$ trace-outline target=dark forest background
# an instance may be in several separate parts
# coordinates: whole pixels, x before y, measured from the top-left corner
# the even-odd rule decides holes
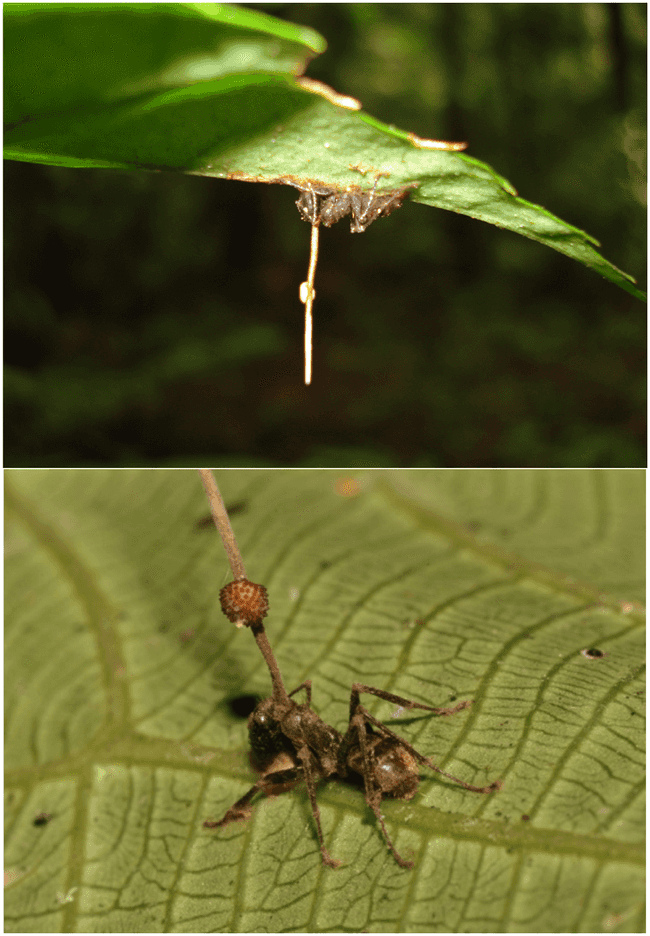
[[[302,384],[302,312],[297,290],[307,273],[309,227],[297,216],[294,189],[163,173],[68,169],[5,162],[5,466],[273,465],[328,466],[645,466],[645,306],[586,268],[534,242],[462,216],[412,203],[354,236],[345,222],[323,232],[316,281],[314,383],[307,389]],[[372,116],[425,137],[469,141],[468,153],[489,164],[517,187],[519,194],[600,239],[604,256],[645,285],[645,186],[646,6],[641,4],[250,4],[277,17],[311,26],[327,38],[329,50],[310,64],[307,74],[359,99]]]

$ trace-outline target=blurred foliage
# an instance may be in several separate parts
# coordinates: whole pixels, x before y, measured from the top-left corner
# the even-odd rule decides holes
[[[323,232],[316,281],[314,384],[302,386],[302,311],[297,290],[307,271],[309,227],[299,219],[291,189],[159,173],[66,169],[8,162],[5,166],[5,465],[260,465],[639,466],[645,464],[645,318],[643,305],[579,265],[516,235],[446,212],[411,204],[355,237],[344,223]],[[490,164],[514,183],[520,194],[599,238],[606,256],[645,284],[645,6],[561,4],[262,4],[250,7],[319,30],[330,49],[311,63],[308,74],[362,100],[365,111],[424,137],[469,141],[468,153]]]

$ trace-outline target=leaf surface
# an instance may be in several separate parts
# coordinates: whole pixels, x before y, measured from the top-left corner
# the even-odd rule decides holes
[[[208,509],[197,473],[183,470],[6,471],[5,673],[6,931],[19,932],[329,932],[333,931],[440,932],[635,932],[644,929],[643,682],[644,471],[217,471],[251,580],[266,583],[272,601],[267,630],[288,688],[312,678],[314,707],[328,723],[345,728],[351,683],[357,680],[427,704],[473,699],[473,707],[447,719],[416,713],[395,717],[394,706],[366,696],[367,707],[447,771],[477,785],[502,778],[503,790],[489,796],[474,795],[423,769],[420,790],[411,802],[383,801],[384,816],[398,848],[416,861],[413,872],[400,869],[389,854],[360,788],[333,782],[317,790],[328,849],[345,864],[337,870],[323,868],[305,786],[256,803],[251,820],[211,832],[201,827],[205,818],[218,818],[253,782],[245,723],[229,703],[247,694],[269,695],[270,679],[250,634],[231,625],[220,612],[217,592],[230,576],[216,531],[200,522]]]
[[[409,186],[414,201],[464,214],[536,240],[588,266],[639,299],[645,298],[633,278],[607,261],[594,249],[600,245],[593,237],[518,196],[513,186],[486,164],[468,155],[417,147],[405,132],[384,124],[369,115],[337,105],[300,85],[298,78],[314,53],[325,50],[326,41],[311,30],[252,11],[219,4],[123,4],[118,8],[97,4],[87,7],[18,3],[5,6],[5,158],[65,166],[173,170],[214,177],[303,186],[314,183],[340,189],[352,186],[381,193]]]

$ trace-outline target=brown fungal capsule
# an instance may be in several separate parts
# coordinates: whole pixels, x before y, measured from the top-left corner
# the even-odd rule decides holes
[[[265,587],[251,582],[245,579],[241,579],[227,584],[220,592],[220,599],[222,611],[227,618],[238,626],[249,626],[260,623],[268,612],[269,606],[267,591]]]

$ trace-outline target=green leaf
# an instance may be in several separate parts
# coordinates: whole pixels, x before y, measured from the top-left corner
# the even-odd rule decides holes
[[[57,165],[181,169],[192,168],[201,154],[224,139],[236,142],[306,104],[304,92],[300,101],[290,96],[267,97],[268,113],[247,89],[259,85],[283,88],[285,82],[275,78],[301,72],[316,51],[324,51],[325,41],[312,30],[286,23],[260,13],[220,4],[102,4],[16,4],[5,7],[5,95],[6,157]]]
[[[503,790],[488,797],[470,793],[425,770],[413,801],[384,801],[382,812],[399,849],[415,858],[414,871],[400,870],[389,853],[361,789],[333,781],[317,790],[328,849],[345,864],[337,870],[323,868],[305,786],[256,803],[251,820],[211,832],[201,827],[205,818],[218,818],[255,780],[247,760],[246,722],[228,704],[243,694],[269,694],[270,678],[250,634],[231,625],[220,612],[217,592],[230,576],[218,535],[199,521],[209,512],[197,473],[183,470],[6,471],[5,670],[6,930],[13,932],[333,932],[635,932],[644,930],[643,690],[644,471],[217,471],[251,580],[267,584],[272,605],[266,627],[288,687],[312,678],[314,707],[330,725],[346,726],[350,684],[357,680],[427,703],[472,699],[473,707],[448,719],[415,714],[394,719],[394,706],[366,696],[370,709],[447,771],[475,784],[502,778]]]
[[[339,188],[353,185],[382,192],[410,186],[415,201],[471,216],[536,240],[584,264],[641,300],[645,298],[632,277],[610,264],[594,248],[599,242],[540,207],[518,197],[514,187],[483,162],[466,155],[418,148],[406,133],[366,115],[332,103],[297,82],[313,53],[323,51],[327,43],[313,31],[253,11],[217,4],[58,5],[17,3],[5,6],[5,158],[67,166],[166,169],[217,177],[305,186],[311,182]]]

